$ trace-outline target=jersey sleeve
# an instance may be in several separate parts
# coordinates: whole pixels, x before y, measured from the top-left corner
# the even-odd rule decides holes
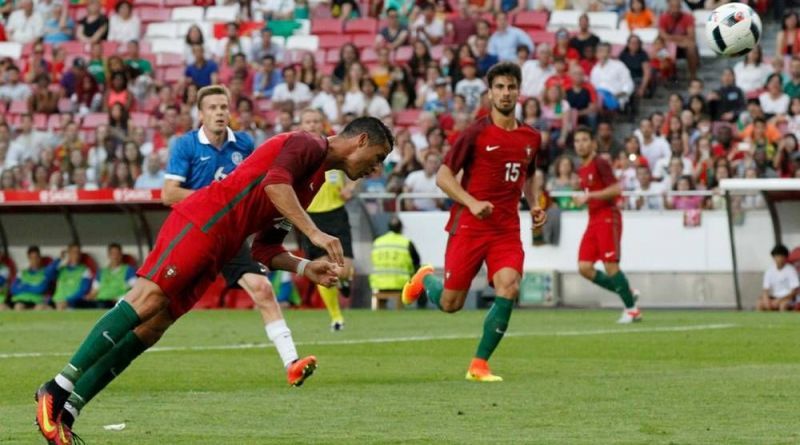
[[[605,188],[618,182],[616,178],[613,173],[610,163],[600,158],[596,158],[597,168],[597,172],[600,179]]]
[[[261,185],[265,186],[275,184],[293,184],[297,177],[309,177],[318,170],[325,158],[327,150],[322,140],[317,137],[305,132],[298,132],[288,138],[270,167]]]
[[[248,151],[248,155],[252,153],[255,149],[254,141],[252,137],[249,133],[245,132],[236,132],[235,135],[237,141],[241,141],[238,146]]]
[[[483,127],[481,124],[474,124],[463,131],[456,140],[454,144],[444,157],[443,164],[448,166],[454,175],[466,167],[471,163],[475,148],[475,144],[478,136]]]
[[[189,136],[182,138],[178,139],[170,150],[167,165],[165,172],[165,179],[178,181],[183,184],[189,176],[191,161],[188,144],[184,142]]]
[[[271,260],[276,256],[287,251],[283,246],[283,242],[289,231],[282,228],[273,227],[262,231],[257,234],[251,246],[251,254],[253,259],[269,267]]]

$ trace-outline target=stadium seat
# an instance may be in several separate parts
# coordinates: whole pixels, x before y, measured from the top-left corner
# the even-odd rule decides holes
[[[541,11],[520,11],[514,17],[514,25],[525,30],[535,29],[540,30],[546,29],[548,21],[548,13]]]
[[[205,39],[211,39],[213,36],[214,28],[214,24],[210,22],[177,22],[177,36],[182,39],[185,37],[189,29],[193,26],[199,27]],[[224,24],[223,27],[224,30]]]
[[[367,64],[371,64],[377,62],[377,54],[374,48],[365,48],[360,55],[360,59],[362,63]]]
[[[247,293],[247,292],[241,289],[228,289],[224,294],[223,298],[224,300],[224,307],[232,309],[251,309],[254,307],[254,303],[251,297]]]
[[[137,9],[133,10],[135,11],[137,10],[139,6],[150,6],[159,7],[159,9],[162,5],[162,0],[137,0],[136,3]]]
[[[297,49],[311,51],[317,51],[319,47],[319,37],[315,35],[311,35],[307,36],[290,36],[287,40],[286,49]]]
[[[171,22],[160,22],[158,23],[152,23],[148,25],[145,33],[145,37],[152,40],[158,38],[174,39],[179,36],[177,23]]]
[[[435,60],[439,60],[443,57],[444,49],[444,45],[438,45],[431,47],[431,57]]]
[[[616,30],[618,27],[619,18],[618,14],[614,12],[605,11],[603,12],[588,12],[590,26],[593,32],[600,29],[605,29]]]
[[[627,31],[615,29],[607,29],[601,28],[599,29],[593,29],[593,33],[600,39],[600,41],[606,42],[612,45],[625,45],[629,36],[629,32]]]
[[[126,264],[134,268],[138,267],[138,263],[135,257],[129,254],[123,254],[122,261],[123,264]]]
[[[559,28],[565,28],[571,30],[577,29],[579,18],[582,13],[580,11],[572,10],[561,10],[559,11],[553,11],[550,16],[550,19],[547,26],[547,30],[555,31]]]
[[[343,35],[327,35],[320,40],[320,44],[319,48],[326,50],[333,48],[339,48],[348,43],[352,43],[352,36],[341,34]]]
[[[92,276],[96,276],[98,268],[98,265],[95,259],[89,254],[85,252],[81,254],[80,263],[86,265],[92,273]]]
[[[103,41],[101,44],[102,47],[103,57],[107,58],[113,55],[117,54],[120,48],[120,43],[115,41]]]
[[[316,67],[318,68],[326,63],[327,51],[327,50],[323,51],[321,47],[321,50],[313,53],[314,58]],[[320,42],[324,42],[325,38]]]
[[[312,22],[317,20],[324,19],[328,19],[332,18],[332,13],[330,7],[327,3],[321,3],[316,6],[311,8],[311,16]]]
[[[22,54],[22,49],[23,45],[19,43],[13,42],[0,42],[0,58],[4,58],[19,59]]]
[[[74,111],[75,110],[73,102],[68,98],[63,98],[58,101],[58,109],[60,113],[69,113]]]
[[[137,8],[138,14],[140,21],[144,24],[148,24],[156,22],[166,22],[170,20],[171,16],[171,10],[159,7],[145,7],[141,8]]]
[[[195,5],[193,0],[164,0],[164,6],[169,7],[186,7]]]
[[[169,83],[174,83],[183,80],[185,77],[185,67],[167,67],[163,72],[163,76],[162,80]]]
[[[409,127],[417,124],[417,121],[422,110],[416,109],[408,109],[400,111],[394,113],[394,124],[399,127]]]
[[[311,22],[311,27],[310,32],[314,35],[339,34],[343,33],[342,21],[338,19],[316,19]]]
[[[187,6],[185,7],[177,7],[172,10],[171,17],[171,21],[196,22],[202,22],[204,19],[204,11],[202,7],[196,6]]]
[[[372,292],[371,305],[371,310],[375,311],[386,307],[385,303],[388,300],[394,300],[394,305],[396,310],[401,310],[405,306],[402,304],[401,293],[400,291],[374,290],[373,288]]]
[[[16,264],[10,256],[4,254],[0,256],[0,264],[4,265],[8,268],[9,272],[7,283],[12,283],[16,277],[17,269]]]
[[[329,64],[327,63],[323,65],[322,64],[321,68],[318,67],[320,71],[323,75],[332,75],[335,69],[336,65],[334,64]]]
[[[633,33],[637,35],[642,41],[644,45],[649,45],[653,43],[658,36],[659,32],[658,28],[642,28],[633,30]]]
[[[133,112],[130,116],[131,121],[132,125],[144,128],[148,128],[150,124],[150,119],[151,115],[147,113],[141,112]]]
[[[413,47],[409,46],[401,46],[395,51],[394,60],[397,63],[406,63],[412,59],[413,53]]]
[[[272,101],[268,99],[258,99],[255,104],[255,109],[260,112],[264,112],[272,110]]]
[[[107,125],[109,121],[109,116],[105,113],[88,113],[83,119],[81,128],[85,130],[93,130],[101,125]]]
[[[332,48],[327,51],[325,62],[329,64],[337,64],[340,60],[340,54],[339,56],[340,49],[338,48]]]
[[[169,39],[161,38],[159,39],[151,40],[151,52],[157,55],[163,53],[183,54],[183,44],[179,45],[175,43],[175,39]]]
[[[34,128],[38,130],[43,131],[47,130],[48,126],[48,115],[39,113],[33,115],[33,124]]]
[[[695,27],[704,27],[712,11],[706,10],[700,9],[702,10],[694,10],[692,13],[694,17],[695,21]]]
[[[156,55],[156,62],[155,66],[159,67],[176,66],[186,67],[186,62],[183,54],[167,53],[161,53]]]
[[[376,40],[376,34],[354,34],[353,37],[353,44],[361,50],[368,48],[374,48]]]
[[[527,32],[535,45],[542,43],[546,43],[551,45],[555,45],[556,40],[554,32],[543,30],[532,30]]]
[[[344,27],[345,33],[352,34],[370,34],[374,35],[377,31],[377,20],[369,17],[347,20]]]
[[[205,21],[212,22],[222,22],[224,23],[236,21],[239,13],[239,8],[237,4],[232,6],[212,6],[207,8],[205,14]]]
[[[24,114],[28,112],[28,108],[27,101],[23,100],[16,101],[12,101],[9,106],[7,113],[14,115]]]
[[[294,20],[299,26],[294,30],[293,35],[311,35],[310,28],[311,30],[311,21],[307,19],[296,19]]]

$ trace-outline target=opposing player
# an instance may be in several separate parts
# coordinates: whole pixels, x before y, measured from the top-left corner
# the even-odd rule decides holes
[[[588,280],[620,296],[625,307],[617,323],[626,324],[642,320],[641,312],[636,305],[636,299],[624,274],[619,268],[622,227],[621,213],[615,204],[622,191],[621,186],[615,177],[610,164],[595,153],[596,148],[593,135],[589,127],[578,127],[574,134],[574,149],[583,162],[579,172],[581,187],[585,192],[573,198],[577,206],[588,205],[589,213],[589,221],[580,245],[578,265],[580,274]],[[596,261],[603,261],[605,273],[594,268]]]
[[[325,173],[326,178],[325,182],[307,209],[312,221],[324,232],[337,237],[342,244],[345,262],[338,280],[347,296],[349,292],[349,284],[354,274],[351,228],[345,204],[352,196],[355,183],[347,180],[346,175],[341,170],[331,170]],[[335,332],[344,329],[344,321],[339,302],[339,288],[333,287],[317,286],[317,290],[327,309],[331,320],[331,330]],[[300,119],[300,128],[304,131],[319,134],[323,134],[322,112],[312,109],[306,109],[301,112]],[[313,245],[307,237],[301,237],[301,246],[308,258],[329,260],[325,251]]]
[[[546,219],[545,212],[535,204],[532,185],[534,158],[541,145],[541,136],[536,130],[517,121],[514,116],[521,80],[520,68],[516,64],[505,62],[493,66],[487,74],[491,107],[490,115],[480,119],[465,130],[448,153],[437,175],[437,184],[455,202],[446,229],[449,235],[445,258],[444,280],[434,275],[432,266],[422,266],[403,288],[402,298],[405,305],[414,302],[425,292],[430,300],[444,312],[452,313],[462,309],[471,282],[485,260],[489,279],[496,292],[494,303],[485,318],[481,340],[466,375],[467,381],[502,382],[502,378],[491,373],[488,361],[507,330],[514,301],[518,296],[524,257],[520,234],[519,200],[523,192],[530,206],[535,227],[543,225]],[[460,182],[455,177],[463,170],[463,176]]]
[[[202,127],[178,138],[170,152],[161,199],[168,205],[174,205],[189,196],[196,190],[227,176],[254,151],[254,142],[247,132],[235,132],[229,128],[230,114],[230,94],[225,86],[213,85],[199,89],[197,102]],[[313,357],[299,358],[291,333],[283,317],[280,306],[276,300],[271,284],[266,275],[266,267],[251,258],[249,244],[245,242],[235,257],[224,265],[221,272],[229,288],[242,288],[247,292],[260,312],[267,337],[273,342],[287,372],[288,381],[292,385],[302,384],[301,379],[305,378],[301,370],[312,364]],[[166,318],[158,318],[138,327],[134,330],[146,345],[154,345],[167,326],[156,325],[158,321],[165,322]]]
[[[235,257],[245,239],[251,234],[260,231],[252,250],[259,253],[258,259],[271,268],[294,271],[320,284],[333,285],[343,261],[342,247],[337,239],[318,230],[304,210],[324,180],[324,171],[341,168],[351,179],[365,176],[391,152],[394,137],[379,119],[359,118],[350,123],[340,134],[326,139],[303,132],[281,134],[268,140],[226,178],[192,194],[176,205],[162,227],[154,249],[137,272],[138,278],[123,300],[99,320],[62,371],[37,391],[37,423],[45,438],[59,445],[73,443],[72,425],[81,408],[108,383],[109,362],[119,363],[109,374],[117,377],[132,359],[130,350],[136,327],[157,317],[166,317],[170,323],[189,311],[228,261]],[[319,247],[324,248],[334,263],[301,259],[290,254],[282,247],[282,241],[292,226],[304,233]]]

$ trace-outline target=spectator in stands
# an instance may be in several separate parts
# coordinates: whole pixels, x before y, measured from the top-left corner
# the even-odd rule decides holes
[[[259,38],[253,38],[251,50],[249,56],[249,60],[253,62],[263,61],[266,56],[272,56],[274,61],[282,62],[284,50],[280,45],[276,45],[272,43],[273,32],[269,28],[265,27],[260,30]]]
[[[525,99],[522,105],[518,108],[519,112],[519,119],[525,124],[533,127],[542,132],[547,132],[548,126],[542,117],[541,106],[540,101],[534,97]],[[544,134],[543,136],[543,146],[544,144]]]
[[[791,133],[800,139],[800,98],[791,98],[790,105],[787,118],[787,126],[786,130]]]
[[[338,83],[343,83],[349,72],[350,68],[353,63],[360,62],[360,57],[358,49],[352,44],[349,43],[342,46],[339,53],[339,61],[335,67],[334,66],[333,77],[334,81]],[[415,52],[417,47],[415,43]]]
[[[0,175],[0,190],[7,191],[18,190],[19,186],[16,180],[14,173],[11,168],[5,168]]]
[[[112,74],[110,86],[106,91],[102,102],[103,104],[103,110],[107,112],[116,104],[121,104],[126,111],[131,110],[133,103],[133,96],[128,87],[128,81],[125,75],[120,72]]]
[[[32,92],[30,87],[20,81],[20,70],[16,66],[12,65],[6,69],[6,82],[0,86],[0,100],[9,102],[14,101],[26,101]]]
[[[628,204],[629,208],[637,210],[663,210],[665,206],[663,193],[664,195],[665,190],[661,183],[653,182],[650,169],[646,166],[641,165],[636,168],[636,184],[634,190],[637,192],[644,193],[644,195],[630,196]]]
[[[108,20],[101,10],[101,5],[99,0],[89,0],[87,3],[87,15],[79,21],[76,36],[79,41],[86,43],[96,43],[107,39],[109,24]]]
[[[331,5],[331,13],[334,18],[339,18],[342,20],[346,20],[359,17],[360,13],[359,11],[358,4],[353,0],[332,0]]]
[[[365,103],[364,112],[364,116],[373,116],[385,121],[391,122],[391,108],[388,102],[384,97],[377,93],[377,86],[373,79],[367,77],[361,78],[360,87],[363,94]]]
[[[387,22],[386,26],[380,30],[376,39],[376,45],[385,46],[395,51],[398,47],[406,45],[409,39],[409,33],[407,27],[400,22],[399,13],[397,9],[391,6],[386,12]]]
[[[108,266],[100,269],[97,274],[92,283],[91,290],[86,297],[86,301],[93,302],[97,308],[109,308],[114,306],[120,298],[122,298],[132,286],[136,278],[135,268],[130,265],[123,262],[123,254],[121,245],[117,243],[112,243],[108,245],[107,252],[109,261]]]
[[[549,139],[555,144],[550,144],[550,159],[556,158],[556,149],[563,150],[566,146],[567,138],[571,131],[573,119],[572,111],[568,103],[564,98],[563,92],[559,86],[554,85],[547,88],[542,95],[540,105],[541,105],[542,117],[548,124]]]
[[[333,86],[333,81],[331,75],[325,75],[321,77],[319,90],[312,100],[310,106],[313,109],[319,110],[323,113],[327,120],[333,124],[339,123],[339,110],[334,93]]]
[[[591,83],[585,81],[585,75],[582,68],[576,64],[571,66],[570,71],[570,86],[566,93],[566,99],[571,108],[576,114],[578,124],[590,126],[593,130],[597,128],[597,115],[599,111],[599,104],[597,94]]]
[[[591,82],[597,91],[604,109],[618,111],[624,108],[634,90],[634,85],[631,74],[626,65],[618,60],[610,58],[610,52],[611,48],[609,44],[604,42],[598,45],[597,50],[597,62],[594,66],[591,72]]]
[[[138,40],[132,39],[126,42],[126,49],[124,62],[127,66],[133,80],[142,75],[146,75],[151,76],[153,72],[152,63],[148,60],[141,57],[140,50],[140,46]]]
[[[658,180],[662,180],[668,176],[670,165],[673,159],[678,159],[681,163],[680,175],[686,175],[691,174],[693,169],[692,162],[684,156],[684,150],[683,139],[679,133],[672,133],[669,138],[670,150],[670,156],[658,159],[652,166],[653,177]]]
[[[46,134],[35,129],[33,125],[33,117],[29,112],[21,116],[18,134],[10,144],[5,163],[6,168],[24,164],[28,160],[38,162],[41,149],[47,144],[48,138]]]
[[[523,97],[540,97],[544,91],[545,82],[551,76],[555,74],[555,68],[552,63],[552,54],[550,46],[545,43],[538,45],[536,52],[536,60],[529,60],[521,67],[522,75],[522,83],[520,87],[520,92]]]
[[[192,48],[194,58],[194,62],[186,67],[185,76],[195,85],[199,88],[217,83],[219,70],[217,64],[212,60],[206,60],[203,45],[195,44]]]
[[[490,68],[498,62],[498,57],[492,54],[488,53],[488,38],[480,36],[475,40],[475,57],[478,70],[478,75],[483,78]]]
[[[576,49],[571,47],[569,33],[565,28],[560,28],[556,31],[555,38],[555,45],[552,50],[552,53],[555,58],[561,58],[566,60],[570,65],[574,62],[580,59],[580,55]]]
[[[704,197],[695,195],[693,196],[679,195],[681,196],[672,196],[668,199],[667,204],[668,208],[679,210],[698,210],[702,209]],[[678,192],[688,192],[696,190],[691,176],[687,175],[679,176],[677,183],[674,185],[672,190]]]
[[[625,15],[624,19],[630,30],[645,28],[652,28],[655,24],[655,16],[651,10],[647,8],[644,0],[630,0],[630,4],[628,12]]]
[[[115,7],[115,14],[110,16],[108,28],[108,40],[124,43],[141,38],[141,23],[139,17],[133,14],[132,3],[126,0],[118,1]]]
[[[445,31],[444,22],[436,16],[435,4],[431,2],[427,2],[422,5],[420,14],[411,26],[411,36],[415,39],[424,43],[429,46],[438,45],[444,37]]]
[[[800,292],[800,280],[798,277],[798,273],[794,266],[788,262],[789,249],[782,245],[777,245],[771,250],[771,255],[775,264],[767,269],[764,274],[763,283],[762,287],[763,291],[758,301],[757,308],[760,311],[769,311],[774,310],[787,311],[792,309]]]
[[[798,25],[800,21],[796,11],[787,11],[784,15],[782,21],[782,29],[776,34],[776,47],[778,56],[784,56],[795,57],[800,55],[800,32],[798,32]]]
[[[783,86],[783,90],[791,99],[800,97],[800,58],[793,58],[790,63],[789,74]]]
[[[290,20],[294,18],[294,12],[296,5],[294,0],[260,0],[258,3],[264,20],[267,21]]]
[[[282,70],[283,83],[277,85],[274,90],[272,97],[273,102],[278,106],[290,102],[298,109],[306,106],[312,99],[311,91],[307,85],[297,80],[297,76],[296,69],[292,66],[287,66]]]
[[[30,246],[27,251],[28,267],[19,271],[10,289],[11,296],[11,300],[15,310],[22,310],[28,308],[34,308],[38,310],[48,309],[45,299],[45,295],[48,291],[52,282],[46,268],[43,263],[41,253],[38,246]]]
[[[223,65],[232,65],[235,54],[250,54],[252,51],[252,41],[248,36],[239,36],[239,25],[235,22],[230,22],[226,24],[226,36],[219,40],[215,53],[216,57],[220,60]],[[195,53],[195,58],[198,56]]]
[[[678,48],[677,58],[686,58],[688,65],[690,79],[695,79],[699,62],[699,55],[696,42],[694,18],[692,14],[681,10],[681,0],[668,0],[668,10],[659,18],[659,36],[663,38],[667,43],[674,43]]]
[[[64,73],[66,66],[66,50],[62,45],[53,49],[53,55],[52,60],[50,64],[50,69],[49,73],[54,84],[55,85],[59,84]]]
[[[670,146],[663,137],[654,134],[654,127],[651,119],[641,119],[639,129],[640,133],[638,135],[641,148],[641,153],[647,160],[649,166],[655,166],[659,159],[664,158],[669,158],[671,154]]]
[[[762,61],[762,50],[760,45],[756,45],[743,59],[736,63],[734,69],[736,85],[743,90],[746,95],[756,92],[763,88],[771,71],[770,66]]]
[[[50,44],[62,43],[73,39],[75,27],[75,23],[68,13],[68,9],[64,3],[54,1],[49,14],[44,16],[43,33],[43,42]]]
[[[734,70],[727,68],[722,72],[720,88],[714,91],[709,94],[709,103],[712,115],[715,120],[720,120],[728,122],[734,122],[745,107],[745,93],[736,84]]]
[[[109,169],[110,173],[108,177],[104,188],[111,188],[118,189],[116,188],[130,189],[134,187],[134,179],[128,163],[119,161],[121,162],[112,163]]]
[[[464,96],[466,104],[467,111],[471,113],[475,111],[479,103],[481,94],[488,89],[483,79],[477,77],[477,69],[474,59],[469,58],[467,59],[461,59],[460,63],[464,76],[456,85],[455,92]]]
[[[585,13],[579,17],[579,31],[569,40],[569,45],[576,50],[582,59],[588,58],[586,49],[587,47],[591,48],[591,54],[594,54],[595,51],[600,42],[600,39],[590,31],[589,16]]]
[[[442,193],[436,183],[436,173],[441,163],[441,154],[431,151],[425,157],[423,169],[409,173],[405,180],[403,193]],[[443,208],[443,200],[431,198],[418,198],[404,201],[405,210],[422,211],[436,210]]]
[[[800,161],[800,154],[797,137],[792,133],[786,133],[779,143],[777,151],[773,158],[773,167],[780,178],[793,178],[798,167],[798,161]]]
[[[431,112],[438,116],[445,114],[453,111],[453,100],[449,88],[449,83],[445,77],[438,77],[434,83],[434,95],[429,95],[422,108],[427,112]]]
[[[767,122],[766,129],[766,136],[770,142],[775,143],[780,139],[782,133],[777,127],[772,120],[767,120],[767,116],[761,107],[759,99],[751,99],[748,103],[747,111],[741,115],[738,125],[741,130],[739,135],[741,139],[748,139],[752,137],[755,121],[760,119]]]
[[[446,23],[446,32],[450,42],[459,46],[467,43],[472,36],[478,34],[478,16],[477,7],[470,4],[468,0],[459,0],[456,14],[448,19]]]
[[[254,98],[262,98],[271,99],[273,95],[275,87],[283,82],[282,74],[275,67],[275,57],[271,55],[267,55],[263,57],[261,65],[259,69],[254,75],[253,88],[253,94]]]
[[[57,310],[61,310],[80,307],[84,304],[86,296],[90,290],[92,279],[92,272],[83,261],[83,254],[80,247],[77,243],[71,243],[62,253],[61,257],[48,266],[48,274],[52,273],[55,278],[55,289],[53,295],[52,300]]]
[[[70,181],[70,185],[63,188],[73,190],[96,190],[99,188],[96,182],[88,180],[87,173],[87,169],[83,167],[79,167],[72,170]]]
[[[491,9],[497,12],[502,12],[507,14],[513,17],[517,13],[525,9],[526,3],[520,0],[494,0],[493,5],[489,5]]]
[[[29,113],[34,113],[53,114],[58,112],[58,102],[60,98],[60,94],[50,89],[50,77],[46,74],[40,74],[36,79],[32,94],[28,98],[28,109]]]
[[[23,44],[34,42],[44,35],[44,18],[40,12],[34,10],[33,0],[21,0],[18,4],[18,9],[14,10],[9,17],[5,25],[6,34],[11,41]]]
[[[101,42],[96,42],[91,44],[90,49],[89,61],[87,67],[87,71],[94,77],[98,84],[103,85],[106,83],[106,62],[103,53]]]
[[[789,108],[790,98],[783,90],[781,79],[780,75],[772,73],[768,78],[766,82],[766,90],[759,95],[759,101],[762,109],[768,118],[778,115],[785,115]]]
[[[636,88],[635,94],[639,97],[644,97],[648,96],[652,86],[651,84],[652,78],[650,59],[643,47],[640,37],[635,34],[631,34],[628,39],[626,46],[619,55],[619,60],[624,63],[630,72]],[[639,2],[642,0],[634,0],[633,3]]]
[[[596,152],[599,154],[609,154],[610,159],[618,150],[617,143],[614,137],[613,129],[610,122],[606,121],[601,121],[597,127],[597,133],[595,142],[596,144]]]
[[[575,166],[572,158],[568,155],[560,155],[553,163],[554,174],[547,183],[546,189],[549,193],[576,192],[574,185],[576,183],[577,175],[575,172]],[[555,196],[553,199],[557,206],[563,210],[569,210],[575,208],[573,199],[571,195],[567,196]]]
[[[50,63],[44,58],[45,50],[43,42],[38,42],[33,45],[32,50],[28,58],[25,60],[20,73],[22,78],[25,83],[33,83],[38,76],[44,74],[48,74],[50,71]]]
[[[62,88],[65,96],[74,100],[73,96],[76,92],[76,89],[80,83],[83,77],[87,75],[86,66],[86,61],[81,57],[76,57],[67,71],[63,73],[60,82]]]
[[[203,49],[205,55],[211,54],[210,42],[205,39],[203,32],[199,26],[195,24],[188,28],[185,38],[185,44],[183,48],[183,54],[187,65],[191,65],[195,63],[194,48],[193,50],[194,45],[200,45]],[[259,58],[254,60],[260,60]]]
[[[496,29],[489,39],[488,44],[488,53],[496,56],[499,61],[512,61],[516,60],[516,48],[521,45],[527,46],[531,54],[534,50],[534,45],[529,35],[521,29],[510,25],[508,21],[508,15],[503,12],[497,12],[495,16]]]
[[[388,88],[388,92],[387,97],[394,112],[406,109],[414,104],[416,100],[416,92],[414,86],[414,79],[409,68],[404,65],[395,65],[392,70]]]

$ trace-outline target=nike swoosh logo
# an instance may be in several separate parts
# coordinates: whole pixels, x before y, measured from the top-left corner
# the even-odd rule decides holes
[[[613,252],[608,252],[604,254],[605,258],[609,258],[613,256],[616,253],[612,251]]]
[[[102,334],[103,337],[109,341],[112,345],[116,345],[116,343],[107,331],[103,331]]]
[[[53,432],[56,428],[56,426],[50,422],[50,419],[48,415],[47,409],[47,405],[46,401],[43,401],[42,405],[42,411],[41,415],[42,419],[42,423],[41,428],[47,433]]]
[[[496,333],[501,334],[499,335],[504,335],[505,333],[506,332],[498,328],[496,328]]]
[[[489,152],[493,151],[500,148],[499,144],[494,146],[486,146],[486,151]]]
[[[200,161],[206,161],[210,159],[212,157],[210,156],[206,156],[204,157],[200,157]]]

